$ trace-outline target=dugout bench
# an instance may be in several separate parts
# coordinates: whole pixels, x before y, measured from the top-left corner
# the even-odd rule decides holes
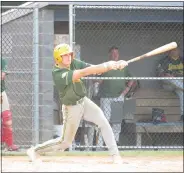
[[[142,146],[142,134],[147,133],[149,135],[151,133],[183,133],[183,123],[181,122],[170,122],[157,124],[149,123],[145,123],[137,122],[136,125],[136,132],[137,136],[136,141],[136,146],[138,147]]]
[[[142,137],[145,134],[152,140],[150,135],[153,134],[163,134],[161,133],[167,134],[172,133],[174,134],[179,133],[183,133],[183,122],[179,122],[180,118],[180,107],[179,98],[173,93],[169,91],[165,91],[164,89],[145,89],[141,88],[135,93],[134,97],[130,100],[126,100],[123,107],[123,118],[125,123],[124,125],[129,124],[130,127],[126,129],[126,133],[128,134],[132,134],[135,138],[134,143],[137,147],[141,147],[143,142]],[[154,124],[152,121],[152,108],[159,108],[163,109],[165,114],[166,114],[166,118],[167,122],[166,123],[162,123]],[[116,107],[116,111],[117,113],[117,109]],[[122,127],[123,128],[123,124]]]

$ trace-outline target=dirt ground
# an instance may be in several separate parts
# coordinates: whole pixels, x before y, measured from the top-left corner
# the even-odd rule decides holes
[[[123,161],[122,164],[112,164],[110,157],[106,156],[42,156],[43,162],[34,164],[25,156],[2,156],[2,172],[24,172],[22,171],[31,172],[183,172],[183,156],[122,156]]]

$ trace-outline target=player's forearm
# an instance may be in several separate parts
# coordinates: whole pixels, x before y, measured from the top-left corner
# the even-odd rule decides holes
[[[122,95],[124,96],[129,92],[130,88],[131,87],[127,87],[123,90]]]
[[[109,63],[102,63],[104,64],[94,65],[93,65],[84,69],[82,69],[82,72],[81,72],[83,76],[93,75],[100,74],[104,73],[112,69],[108,64]]]
[[[110,61],[97,65],[93,65],[89,67],[83,68],[85,69],[76,70],[74,71],[73,76],[73,81],[75,81],[81,78],[82,77],[88,76],[91,75],[100,74],[104,73],[113,69],[115,70],[120,69],[122,69],[128,65],[128,63],[126,61],[122,60],[118,61]]]
[[[127,86],[130,87],[137,81],[132,80],[128,82]]]
[[[104,64],[94,65],[90,66],[83,69],[77,70],[74,71],[73,78],[74,81],[83,77],[91,75],[100,74],[104,73],[112,69],[112,67],[107,63],[102,63]]]
[[[114,69],[115,70],[120,69],[120,70],[126,67],[127,65],[128,67],[128,65],[127,61],[121,60],[117,61],[110,61],[97,65],[93,65],[82,70],[84,71],[81,72],[83,76],[93,75],[97,74],[101,74]]]
[[[128,82],[127,86],[122,93],[122,95],[124,95],[125,96],[129,91],[132,86],[132,85],[136,82],[132,80]]]

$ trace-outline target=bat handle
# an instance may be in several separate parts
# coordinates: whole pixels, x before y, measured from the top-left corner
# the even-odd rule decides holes
[[[133,61],[129,60],[127,62],[128,64],[132,62]]]
[[[128,64],[133,62],[137,61],[146,57],[146,54],[139,56],[134,58],[127,61]]]

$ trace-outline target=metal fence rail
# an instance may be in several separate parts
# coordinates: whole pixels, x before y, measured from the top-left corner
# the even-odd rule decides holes
[[[39,74],[38,53],[38,8],[30,7],[2,6],[2,9],[10,9],[2,14],[2,57],[7,61],[8,67],[8,74],[5,81],[6,85],[6,91],[11,108],[12,113],[13,117],[13,126],[14,138],[15,144],[24,147],[32,145],[38,143],[39,131],[38,125],[39,121],[38,117],[38,109],[39,105],[38,98],[38,78]]]
[[[171,80],[181,84],[183,77],[158,77],[156,69],[161,59],[167,56],[167,53],[141,61],[130,65],[129,70],[132,75],[131,77],[121,76],[117,77],[111,76],[109,77],[105,76],[85,77],[83,78],[87,85],[88,90],[88,94],[94,102],[102,108],[105,115],[111,115],[111,119],[107,117],[113,127],[112,118],[122,117],[119,119],[120,127],[113,129],[114,133],[120,136],[115,136],[120,149],[157,149],[166,148],[164,149],[175,148],[179,149],[183,148],[183,123],[179,121],[181,114],[181,97],[175,94],[171,91],[165,90],[162,85],[162,82]],[[109,60],[108,53],[110,47],[114,46],[118,48],[121,59],[128,60],[132,58],[143,54],[170,42],[177,41],[182,57],[183,39],[183,15],[183,7],[162,7],[140,6],[112,6],[74,5],[72,10],[70,9],[69,15],[72,16],[73,30],[69,31],[73,38],[73,45],[81,48],[75,53],[81,55],[80,59],[93,64],[98,64]],[[122,100],[107,98],[103,103],[103,97],[94,95],[96,86],[93,80],[101,80],[106,81],[111,80],[115,83],[126,80],[138,80],[141,86],[133,98],[125,98]],[[88,142],[81,144],[76,137],[77,148],[81,148],[89,150],[103,150],[106,148],[103,143],[103,140],[97,142],[96,139],[99,138],[99,131],[96,127],[90,132],[89,127],[87,122],[84,123],[87,125],[82,127],[81,131],[85,131],[84,139],[88,138]],[[163,109],[166,115],[167,123],[163,123],[155,125],[152,120],[152,112],[154,108]],[[133,103],[132,110],[130,108]],[[102,87],[101,92],[104,92]],[[180,90],[180,95],[183,93]]]

